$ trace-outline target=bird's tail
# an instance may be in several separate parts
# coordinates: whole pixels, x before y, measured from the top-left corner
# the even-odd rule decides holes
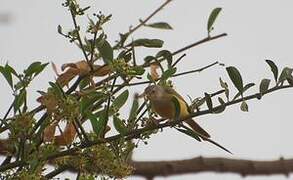
[[[188,119],[183,122],[185,122],[195,131],[203,136],[207,137],[205,138],[210,138],[210,136],[208,132],[207,132],[198,124],[192,119]]]

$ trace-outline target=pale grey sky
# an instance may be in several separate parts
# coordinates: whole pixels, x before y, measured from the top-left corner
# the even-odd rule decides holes
[[[151,29],[142,29],[134,34],[134,38],[144,37],[164,39],[165,43],[164,48],[174,50],[205,37],[207,18],[212,9],[216,7],[222,7],[223,9],[215,25],[214,35],[225,32],[228,36],[193,49],[186,51],[187,55],[178,67],[180,71],[194,69],[216,61],[235,66],[241,71],[245,83],[254,82],[258,84],[262,78],[272,78],[272,74],[263,59],[273,59],[280,67],[293,66],[292,42],[293,38],[292,8],[293,1],[289,0],[278,1],[268,0],[251,0],[241,1],[229,0],[223,1],[175,0],[150,21],[168,21],[173,27],[174,31],[163,31]],[[203,127],[208,130],[214,139],[233,151],[234,155],[230,155],[215,147],[206,143],[198,143],[193,140],[170,129],[153,136],[146,147],[143,143],[135,150],[134,158],[138,160],[169,160],[195,157],[200,155],[210,157],[246,158],[260,160],[267,160],[276,159],[282,156],[289,158],[293,156],[293,144],[289,141],[292,134],[292,90],[283,90],[259,100],[249,101],[249,113],[240,112],[239,105],[228,108],[223,114],[202,116],[198,120]],[[46,1],[34,0],[21,1],[15,0],[1,0],[0,13],[11,13],[11,22],[7,24],[0,24],[0,63],[3,64],[7,61],[17,69],[22,70],[33,61],[38,60],[45,62],[52,61],[58,65],[83,58],[81,51],[57,34],[56,28],[59,23],[66,29],[72,27],[70,16],[61,5],[61,1],[55,0]],[[92,5],[92,13],[95,10],[113,14],[113,19],[106,27],[106,31],[111,42],[118,38],[118,32],[126,32],[130,24],[135,25],[139,18],[144,18],[164,1],[110,0],[93,0],[85,2]],[[183,78],[174,78],[176,89],[186,98],[188,94],[193,97],[202,96],[204,92],[212,92],[219,89],[218,77],[228,80],[224,67],[215,67],[199,74],[188,75]],[[207,173],[179,176],[155,179],[203,179],[214,180],[223,179],[227,180],[242,179],[239,175]],[[50,67],[33,83],[32,90],[45,89],[49,80],[54,80],[54,73]],[[1,76],[1,89],[2,94],[0,110],[2,114],[9,105],[11,97],[8,86]],[[286,179],[283,175],[273,176],[246,177],[245,179],[252,180],[271,179],[269,180]],[[141,63],[142,58],[152,51],[138,50]],[[31,96],[32,107],[38,104],[33,99],[37,96],[34,92]],[[132,92],[141,92],[144,86],[136,87]],[[258,85],[250,91],[252,93],[258,91]],[[128,179],[140,179],[132,177]]]

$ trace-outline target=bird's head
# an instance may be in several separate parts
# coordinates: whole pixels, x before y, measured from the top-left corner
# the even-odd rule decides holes
[[[158,99],[164,96],[164,88],[158,85],[152,85],[150,86],[149,86],[145,89],[143,94],[145,95],[147,99],[152,100]]]

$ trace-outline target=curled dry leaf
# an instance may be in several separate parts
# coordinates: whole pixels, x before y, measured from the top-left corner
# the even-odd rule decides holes
[[[62,87],[67,86],[70,81],[77,76],[84,76],[90,74],[91,70],[91,68],[87,62],[83,60],[84,61],[79,61],[75,63],[68,63],[64,64],[61,66],[61,70],[66,72],[59,75],[58,74],[57,70],[56,71],[58,76],[57,81],[60,85]],[[112,72],[110,66],[108,65],[94,65],[93,67],[93,71],[92,75],[95,76],[104,76],[111,73]],[[53,66],[53,69],[58,69],[57,68]]]
[[[0,142],[0,151],[1,155],[11,154],[13,151],[13,147],[11,142],[10,141],[12,140],[6,139],[1,139]]]
[[[76,133],[76,132],[73,122],[67,122],[65,129],[61,135],[57,136],[55,136],[55,144],[59,146],[64,146],[68,145],[72,143],[75,137]]]
[[[110,66],[108,65],[101,65],[103,66],[98,65],[94,65],[94,71],[93,75],[96,76],[104,76],[111,73],[112,71]]]
[[[45,128],[44,132],[43,133],[43,141],[46,142],[52,142],[54,138],[56,127],[58,123],[57,121],[53,122],[52,124]]]
[[[150,73],[153,80],[157,80],[161,77],[160,76],[157,71],[157,70],[159,67],[160,66],[156,63],[152,63],[150,66]]]
[[[51,113],[56,110],[56,109],[58,105],[58,100],[53,95],[47,94],[45,95],[44,95],[38,98],[37,101],[38,102],[42,104],[42,105],[46,107],[48,113]]]

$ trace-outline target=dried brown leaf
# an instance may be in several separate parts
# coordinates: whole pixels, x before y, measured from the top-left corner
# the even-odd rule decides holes
[[[43,133],[43,141],[46,142],[52,142],[54,138],[56,127],[58,123],[56,122],[53,123],[47,127],[45,129]]]
[[[157,80],[161,77],[160,76],[157,71],[157,70],[159,67],[160,66],[156,63],[152,63],[150,66],[150,73],[153,80]]]
[[[57,136],[55,136],[55,144],[59,146],[64,146],[68,145],[72,143],[75,137],[76,133],[76,132],[73,122],[67,122],[65,129],[61,135]]]

